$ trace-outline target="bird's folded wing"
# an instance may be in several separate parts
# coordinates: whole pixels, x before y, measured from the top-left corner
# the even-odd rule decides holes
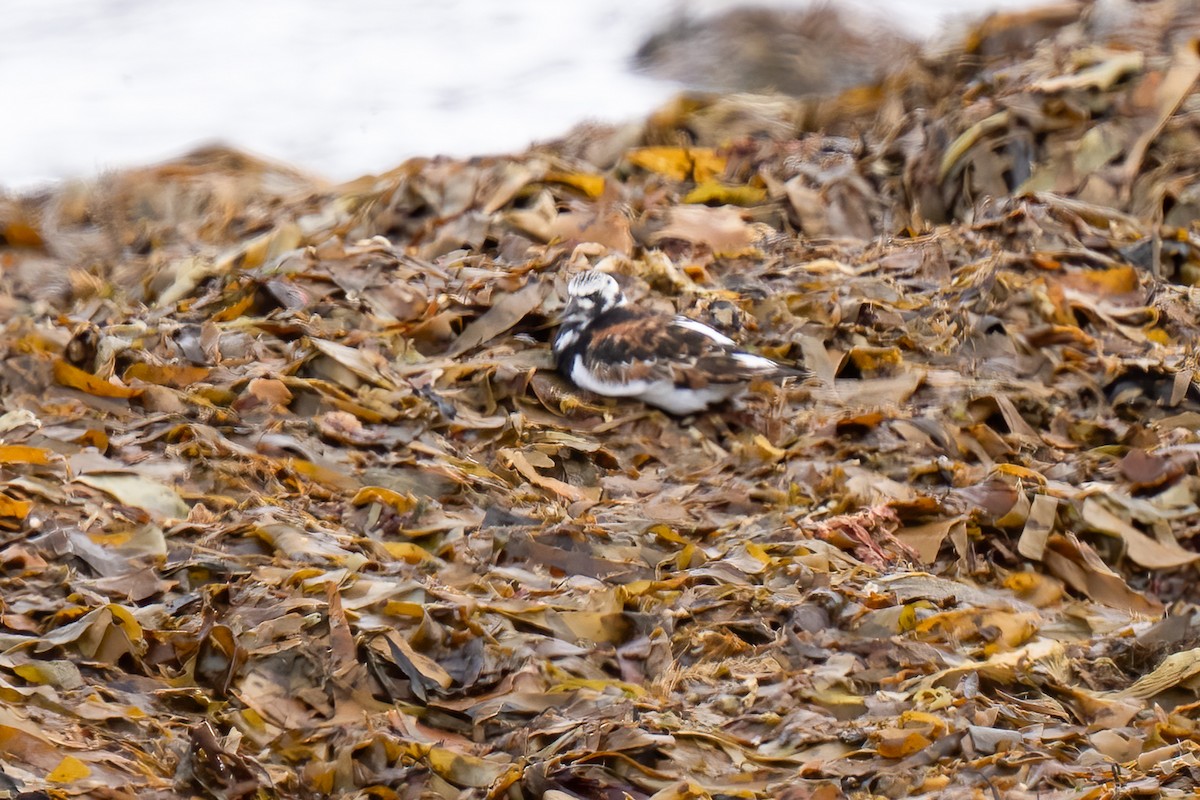
[[[789,373],[788,369],[766,358],[739,351],[731,339],[701,323],[684,317],[670,317],[646,313],[627,316],[592,332],[591,344],[585,357],[585,365],[594,375],[609,383],[668,380],[676,385],[698,388],[711,384],[738,383],[754,378]]]

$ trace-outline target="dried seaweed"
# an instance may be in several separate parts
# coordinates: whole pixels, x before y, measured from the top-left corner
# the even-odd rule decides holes
[[[1026,47],[1032,16],[992,20],[950,58],[913,58],[876,89],[821,99],[686,96],[634,129],[591,129],[513,157],[411,161],[388,173],[333,187],[235,152],[219,151],[0,203],[3,390],[0,438],[0,792],[109,797],[976,797],[1087,797],[1190,790],[1197,780],[1195,546],[1200,524],[1200,399],[1195,376],[1200,58],[1189,3],[1161,0],[1117,33],[1097,8]],[[798,384],[761,384],[735,405],[688,420],[578,392],[554,373],[547,343],[571,273],[597,264],[619,274],[635,301],[695,315],[770,357],[804,362],[814,377]]]

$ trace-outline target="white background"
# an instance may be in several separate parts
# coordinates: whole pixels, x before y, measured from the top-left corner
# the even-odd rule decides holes
[[[621,121],[640,117],[676,92],[677,87],[632,73],[628,65],[640,41],[681,9],[704,13],[733,5],[724,0],[347,0],[7,0],[0,25],[0,185],[13,188],[167,158],[202,143],[223,141],[339,180],[388,169],[413,155],[474,155],[521,150],[533,140],[551,138],[586,119]],[[867,14],[885,14],[897,27],[917,36],[931,36],[957,14],[1036,5],[1039,0],[840,0]]]

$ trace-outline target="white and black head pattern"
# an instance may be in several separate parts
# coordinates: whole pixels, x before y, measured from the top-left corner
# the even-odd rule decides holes
[[[741,393],[749,381],[758,377],[782,377],[804,373],[766,358],[739,350],[731,339],[711,327],[687,317],[666,315],[630,307],[615,278],[605,273],[590,270],[573,277],[568,286],[569,297],[553,347],[558,371],[579,387],[605,396],[637,398],[677,415],[692,414]]]
[[[593,270],[581,273],[573,277],[568,285],[568,302],[560,321],[562,326],[555,344],[556,351],[567,343],[560,344],[564,334],[568,334],[581,328],[591,321],[613,309],[625,305],[626,299],[617,281],[609,274]]]

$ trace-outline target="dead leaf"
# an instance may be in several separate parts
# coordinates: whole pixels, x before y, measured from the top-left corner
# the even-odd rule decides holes
[[[527,284],[516,292],[503,294],[500,300],[481,316],[467,326],[447,351],[447,357],[454,358],[507,331],[528,314],[541,305],[549,290],[547,285],[534,281]]]
[[[1093,528],[1120,537],[1125,541],[1127,555],[1138,564],[1151,569],[1177,568],[1194,562],[1200,558],[1200,553],[1190,551],[1173,542],[1163,543],[1148,536],[1129,523],[1107,509],[1097,497],[1088,497],[1083,504],[1081,515],[1083,521]]]
[[[91,473],[74,478],[77,482],[105,492],[123,504],[145,510],[157,519],[185,519],[188,515],[189,507],[173,489],[138,475],[118,473]]]
[[[651,244],[659,244],[667,240],[676,239],[706,247],[716,256],[735,256],[748,253],[762,236],[762,232],[744,219],[741,211],[733,206],[710,208],[706,206],[677,206],[670,210],[665,225],[648,237]]]
[[[54,373],[56,381],[64,386],[76,389],[100,397],[127,399],[139,397],[142,393],[140,389],[122,386],[102,379],[60,360],[55,360],[54,365]]]

